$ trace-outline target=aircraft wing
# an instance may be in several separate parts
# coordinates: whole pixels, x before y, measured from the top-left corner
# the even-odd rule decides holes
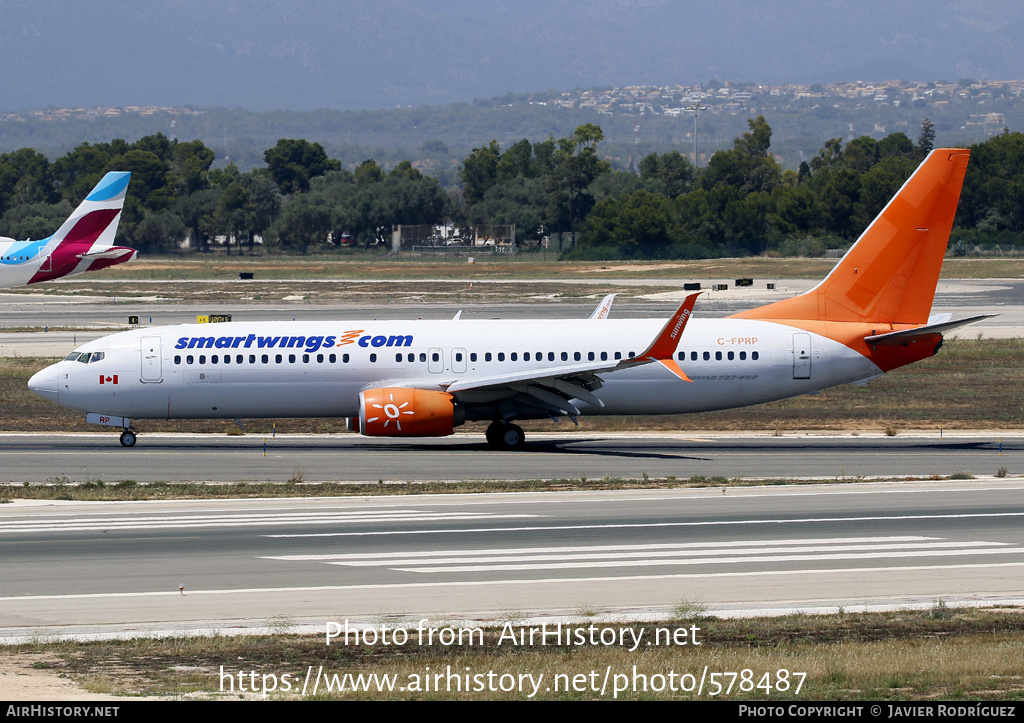
[[[917,328],[864,337],[865,342],[872,345],[899,345],[911,343],[925,337],[935,334],[942,334],[965,325],[996,316],[995,314],[986,314],[950,322],[948,318],[938,323],[931,323]]]
[[[605,404],[593,393],[602,386],[600,374],[652,363],[660,363],[683,381],[691,381],[672,358],[696,301],[699,292],[688,296],[647,348],[635,357],[613,361],[598,361],[547,366],[516,373],[458,379],[448,384],[439,384],[436,379],[398,381],[394,386],[415,387],[438,388],[450,394],[481,392],[501,397],[505,396],[528,395],[531,404],[549,412],[576,415],[580,411],[568,401],[576,398],[602,408]]]

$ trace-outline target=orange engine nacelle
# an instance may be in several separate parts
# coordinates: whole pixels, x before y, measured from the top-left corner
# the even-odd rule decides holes
[[[377,388],[361,392],[359,396],[359,433],[368,436],[444,436],[452,434],[455,426],[461,425],[466,420],[462,408],[455,404],[453,395],[442,392],[409,388]]]

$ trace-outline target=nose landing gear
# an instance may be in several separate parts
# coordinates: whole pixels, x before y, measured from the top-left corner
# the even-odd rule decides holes
[[[120,436],[120,442],[123,447],[133,447],[138,439],[135,431],[130,429],[125,429]]]

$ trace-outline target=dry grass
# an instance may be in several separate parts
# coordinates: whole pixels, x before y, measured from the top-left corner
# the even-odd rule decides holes
[[[9,647],[8,656],[45,652],[52,668],[93,688],[125,694],[194,697],[255,697],[248,695],[224,695],[220,688],[220,666],[230,673],[255,671],[257,676],[291,674],[293,679],[322,666],[325,674],[395,674],[402,684],[429,671],[479,674],[544,676],[538,698],[577,699],[612,698],[611,686],[603,696],[590,688],[595,682],[599,689],[606,672],[628,676],[659,676],[708,673],[750,670],[755,682],[769,672],[773,681],[779,669],[808,674],[798,697],[793,687],[786,691],[739,690],[741,678],[736,678],[734,690],[722,698],[766,700],[846,700],[1023,699],[1020,662],[1024,647],[1024,614],[1019,610],[988,611],[945,607],[942,616],[920,611],[822,616],[795,615],[776,619],[699,620],[680,623],[680,628],[698,627],[701,645],[642,645],[632,652],[620,646],[511,645],[498,645],[501,628],[489,629],[482,644],[445,646],[417,645],[413,632],[409,643],[401,646],[325,644],[323,637],[289,635],[195,638],[86,643],[70,642]],[[528,696],[520,692],[464,692],[322,693],[321,698],[451,699],[456,698],[521,699]],[[693,699],[696,693],[643,690],[632,686],[618,697],[630,699]],[[588,689],[556,692],[551,688],[556,675],[582,675]],[[651,637],[655,627],[672,628],[673,624],[648,622],[622,625]],[[620,625],[581,620],[572,625],[616,628]]]
[[[221,253],[184,256],[164,256],[148,254],[131,264],[93,273],[94,279],[237,279],[240,272],[253,272],[257,279],[367,279],[463,278],[467,279],[608,277],[625,278],[801,278],[816,279],[824,277],[837,261],[827,259],[758,257],[688,261],[588,262],[559,262],[553,253],[527,253],[512,257],[477,255],[472,265],[462,256],[420,256],[409,254],[396,257],[385,251],[368,252],[344,250],[305,256],[227,256]],[[1024,258],[948,258],[944,263],[942,278],[1024,278]]]

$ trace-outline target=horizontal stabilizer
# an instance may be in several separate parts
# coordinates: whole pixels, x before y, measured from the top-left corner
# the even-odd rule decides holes
[[[864,341],[872,346],[898,345],[911,343],[925,337],[936,334],[943,334],[954,329],[985,319],[994,317],[994,314],[986,314],[955,321],[947,321],[943,323],[935,323],[915,328],[878,335],[864,336]]]
[[[118,259],[128,254],[137,254],[137,250],[129,247],[111,247],[103,250],[76,255],[78,258],[91,260],[96,259]]]

